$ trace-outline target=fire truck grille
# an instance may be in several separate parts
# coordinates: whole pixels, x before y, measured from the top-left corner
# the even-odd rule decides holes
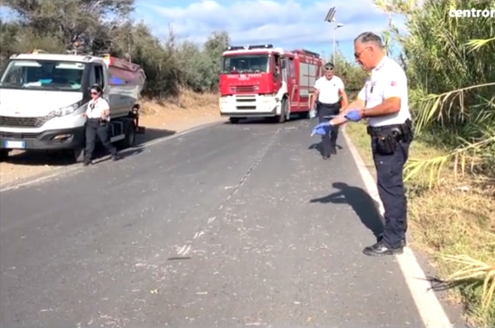
[[[52,118],[51,116],[37,117],[28,118],[24,117],[16,117],[4,116],[0,116],[0,126],[5,127],[40,127],[44,124],[50,119]]]
[[[231,87],[231,91],[234,93],[253,93],[256,91],[256,87],[253,85],[246,85],[244,86],[237,86]]]
[[[237,98],[237,107],[236,105],[237,110],[256,110],[256,98],[254,97],[249,97],[245,98]]]

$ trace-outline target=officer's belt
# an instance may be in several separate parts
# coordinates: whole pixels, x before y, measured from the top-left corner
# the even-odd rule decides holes
[[[337,106],[340,106],[340,102],[336,101],[338,102],[332,103],[323,103],[319,101],[317,101],[317,105],[318,105],[325,108],[333,108]]]
[[[386,132],[390,133],[391,132],[397,132],[403,136],[408,134],[410,129],[408,125],[411,124],[410,120],[408,119],[407,121],[401,124],[394,124],[376,127],[367,126],[367,132],[370,136],[374,136],[385,133]]]

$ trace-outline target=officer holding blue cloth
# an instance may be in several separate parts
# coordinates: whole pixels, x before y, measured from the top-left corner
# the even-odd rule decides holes
[[[339,77],[334,75],[334,66],[331,62],[324,65],[324,76],[320,77],[315,83],[314,88],[314,93],[312,98],[311,109],[315,108],[318,115],[319,123],[328,122],[333,117],[339,115],[341,109],[340,96],[343,98],[344,107],[347,105],[348,101],[343,82]],[[336,154],[336,145],[338,134],[338,125],[330,127],[329,131],[322,134],[322,155],[324,159],[329,159],[331,154]]]
[[[384,232],[374,245],[365,248],[363,252],[368,256],[401,255],[406,244],[407,218],[407,202],[403,180],[403,168],[408,158],[410,145],[413,139],[412,123],[408,103],[408,83],[406,75],[403,69],[397,62],[386,56],[381,38],[372,32],[366,32],[359,35],[354,41],[355,59],[363,68],[371,72],[356,100],[350,104],[342,113],[340,117],[329,122],[322,123],[315,127],[314,133],[342,123],[348,120],[356,122],[366,118],[368,122],[367,131],[371,138],[371,144],[374,162],[377,174],[377,183],[379,194],[385,210],[384,217],[385,221]]]

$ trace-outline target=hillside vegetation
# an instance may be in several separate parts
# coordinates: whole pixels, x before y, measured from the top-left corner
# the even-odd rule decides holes
[[[221,54],[229,43],[229,35],[225,32],[213,32],[202,47],[186,40],[178,41],[171,28],[165,41],[156,37],[145,23],[133,21],[130,16],[134,8],[134,0],[47,0],[39,1],[5,0],[1,3],[10,9],[14,14],[0,22],[0,63],[4,64],[6,59],[12,54],[29,52],[35,49],[42,49],[48,52],[59,53],[85,53],[97,55],[107,53],[121,57],[130,56],[131,60],[143,66],[148,76],[143,96],[151,98],[177,97],[182,87],[197,92],[214,92],[217,88],[218,75],[217,75]],[[108,17],[114,17],[110,21]]]

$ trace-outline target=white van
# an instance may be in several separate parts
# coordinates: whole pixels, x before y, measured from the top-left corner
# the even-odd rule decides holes
[[[109,56],[104,57],[34,53],[17,55],[11,57],[0,79],[0,159],[6,157],[11,150],[18,149],[27,151],[36,150],[52,150],[69,151],[76,161],[82,161],[84,156],[85,135],[84,131],[86,118],[82,116],[90,99],[90,87],[97,84],[102,87],[105,99],[109,102],[112,134],[111,142],[119,142],[120,147],[129,147],[134,144],[136,132],[145,130],[134,125],[136,113],[133,111],[146,79],[144,71],[140,66],[127,61]]]

